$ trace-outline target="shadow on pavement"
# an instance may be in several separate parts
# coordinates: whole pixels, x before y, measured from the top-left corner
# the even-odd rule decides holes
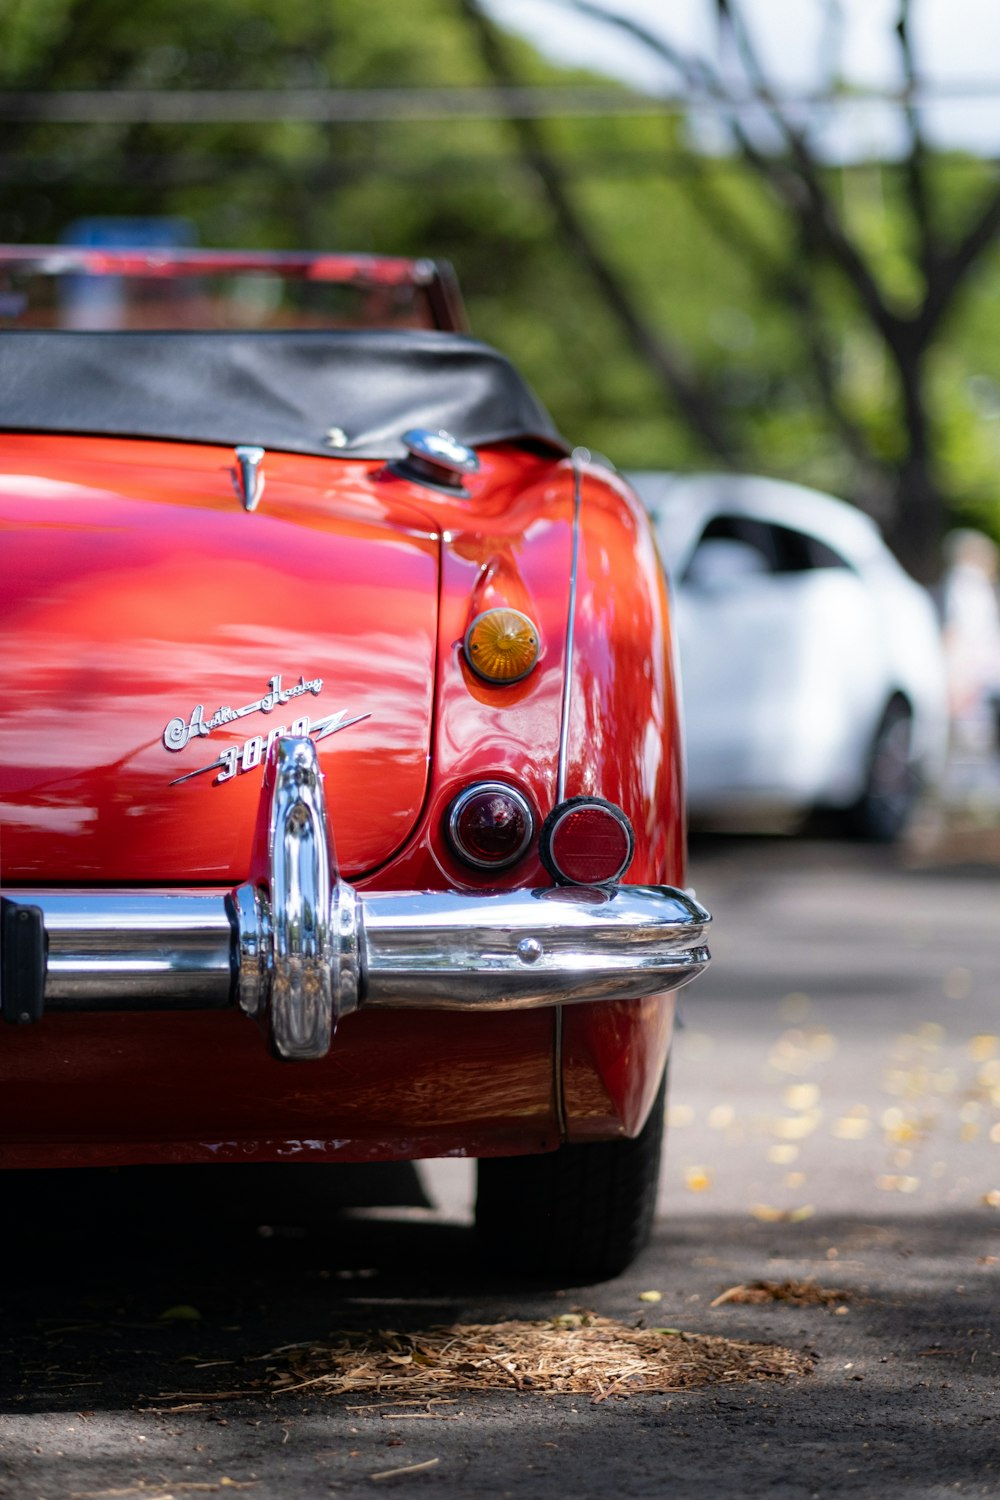
[[[310,1168],[277,1184],[255,1166],[239,1181],[237,1172],[131,1169],[108,1174],[9,1174],[2,1305],[5,1435],[1,1452],[17,1497],[145,1493],[159,1497],[218,1483],[246,1484],[255,1500],[319,1493],[370,1493],[372,1473],[428,1464],[391,1482],[407,1490],[432,1485],[436,1496],[745,1496],[906,1495],[996,1494],[1000,1486],[993,1426],[1000,1336],[998,1216],[984,1213],[873,1222],[853,1217],[766,1226],[737,1216],[685,1216],[658,1224],[653,1246],[627,1275],[597,1287],[552,1289],[486,1280],[471,1230],[435,1218],[409,1172]],[[404,1328],[515,1317],[546,1318],[579,1305],[623,1321],[809,1348],[818,1360],[812,1376],[789,1384],[740,1385],[595,1403],[579,1398],[540,1398],[506,1388],[417,1413],[325,1396],[314,1389],[273,1396],[265,1386],[268,1352],[345,1327]],[[838,1306],[710,1304],[734,1284],[807,1278],[845,1293]],[[263,1204],[283,1210],[262,1234],[252,1210]],[[389,1196],[397,1206],[373,1214],[356,1206]],[[639,1299],[650,1288],[663,1294],[656,1305]]]

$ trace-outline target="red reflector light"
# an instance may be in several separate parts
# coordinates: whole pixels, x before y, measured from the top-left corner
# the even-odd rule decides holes
[[[634,851],[634,838],[630,822],[624,812],[612,804],[599,799],[580,797],[568,801],[555,808],[542,830],[540,852],[543,863],[555,879],[568,884],[601,885],[620,879],[630,865]]]
[[[448,817],[448,833],[455,852],[466,862],[478,868],[497,869],[514,863],[526,850],[533,834],[534,820],[530,806],[520,793],[501,783],[478,783],[459,795],[452,804]]]

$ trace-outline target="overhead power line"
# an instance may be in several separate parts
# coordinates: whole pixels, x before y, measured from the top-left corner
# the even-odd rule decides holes
[[[8,90],[0,92],[0,120],[76,124],[106,123],[203,124],[290,122],[331,123],[519,119],[649,116],[676,113],[760,110],[763,102],[751,92],[730,94],[725,100],[705,96],[651,95],[606,86],[543,85],[509,88],[478,86],[368,89],[208,89]],[[781,98],[778,106],[791,110],[884,103],[895,105],[995,99],[1000,93],[1000,81],[956,86],[922,86],[917,90],[828,90]]]
[[[335,123],[507,118],[651,114],[663,112],[664,102],[623,90],[601,87],[495,89],[484,87],[353,89],[101,90],[0,92],[0,119],[76,123],[240,123],[285,121]]]
[[[399,182],[440,184],[444,172],[465,173],[468,180],[484,168],[494,172],[519,170],[515,156],[500,148],[464,152],[458,142],[444,154],[425,161],[403,160],[389,150],[301,156],[292,167],[284,156],[270,156],[262,150],[138,152],[60,150],[0,152],[0,185],[29,184],[36,189],[71,179],[83,184],[132,183],[184,186],[218,181],[220,172],[265,179],[294,176],[298,180],[320,180],[332,186],[386,173]],[[574,182],[702,177],[707,169],[716,176],[745,173],[744,165],[734,156],[692,157],[691,152],[664,147],[589,151],[557,149],[554,153],[566,178]],[[985,164],[999,165],[995,155],[988,153],[972,158],[957,157],[948,164],[951,173],[978,171]],[[839,165],[838,170],[868,173],[872,163],[864,160]],[[898,162],[882,161],[882,168],[900,167]]]

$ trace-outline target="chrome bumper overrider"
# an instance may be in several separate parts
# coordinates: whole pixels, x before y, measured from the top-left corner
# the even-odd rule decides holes
[[[638,998],[689,983],[709,962],[704,940],[711,916],[687,894],[668,886],[566,887],[476,895],[441,892],[359,892],[339,878],[332,862],[320,770],[312,741],[287,737],[275,742],[267,768],[270,873],[266,881],[227,891],[7,891],[17,916],[34,907],[43,925],[46,953],[41,984],[45,1008],[60,1011],[221,1009],[235,1005],[266,1024],[275,1054],[288,1059],[318,1058],[326,1054],[338,1018],[361,1007],[484,1010]],[[42,1007],[20,1009],[8,992],[2,1002],[7,1019],[32,1020]]]

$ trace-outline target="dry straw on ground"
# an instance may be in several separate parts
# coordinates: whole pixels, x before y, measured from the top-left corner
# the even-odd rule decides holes
[[[727,1303],[737,1303],[753,1305],[781,1302],[796,1306],[815,1306],[844,1304],[852,1296],[847,1291],[822,1287],[809,1280],[786,1280],[781,1282],[758,1280],[740,1284],[728,1289],[717,1297],[709,1305],[714,1308]]]
[[[511,1321],[492,1324],[461,1324],[409,1333],[390,1331],[339,1334],[329,1341],[285,1351],[283,1362],[270,1368],[275,1393],[309,1390],[314,1395],[358,1396],[403,1402],[430,1401],[476,1391],[515,1390],[522,1393],[586,1395],[597,1402],[611,1396],[671,1392],[709,1385],[784,1378],[807,1373],[811,1366],[809,1357],[775,1345],[755,1344],[661,1328],[641,1329],[589,1314],[571,1314],[541,1322]]]

